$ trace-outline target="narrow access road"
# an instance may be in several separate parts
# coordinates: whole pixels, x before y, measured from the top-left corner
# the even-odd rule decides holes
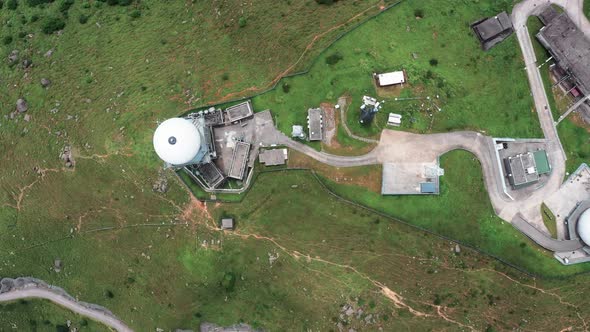
[[[19,289],[0,294],[0,302],[6,302],[30,298],[46,299],[60,306],[105,325],[120,332],[130,332],[134,331],[116,317],[108,315],[100,310],[94,310],[83,305],[75,301],[55,293],[49,290],[40,288],[26,288],[24,289]]]
[[[337,167],[347,167],[386,163],[402,163],[414,160],[421,161],[430,161],[447,152],[456,149],[468,150],[476,155],[482,166],[485,185],[496,214],[501,218],[509,222],[540,245],[556,252],[571,251],[582,247],[582,243],[576,240],[566,241],[556,240],[536,229],[533,225],[542,223],[540,207],[544,200],[559,189],[564,180],[566,172],[566,155],[559,138],[541,75],[539,70],[530,34],[527,27],[527,21],[530,16],[537,14],[552,3],[561,6],[586,35],[590,37],[590,23],[583,13],[583,0],[524,0],[515,6],[512,13],[512,21],[525,63],[525,69],[529,82],[533,99],[546,144],[546,150],[552,166],[552,171],[546,184],[528,197],[517,200],[509,200],[503,190],[503,175],[495,154],[496,153],[492,138],[473,132],[460,132],[426,135],[419,135],[389,130],[383,130],[378,146],[366,155],[353,157],[332,155],[317,151],[310,147],[292,140],[284,135],[280,134],[279,143],[305,154],[323,163]]]

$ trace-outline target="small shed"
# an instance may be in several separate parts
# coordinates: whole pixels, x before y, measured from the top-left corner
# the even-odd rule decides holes
[[[304,132],[303,126],[299,125],[293,125],[292,128],[292,138],[306,139],[306,136]]]
[[[234,222],[233,218],[222,218],[221,221],[221,229],[226,230],[233,230],[234,228]]]
[[[379,74],[376,74],[377,83],[381,87],[396,85],[406,83],[406,76],[405,71],[394,71],[396,72],[391,72]]]

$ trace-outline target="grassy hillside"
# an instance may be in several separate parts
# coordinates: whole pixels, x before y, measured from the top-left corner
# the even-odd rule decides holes
[[[278,88],[254,99],[256,109],[272,109],[280,129],[289,134],[293,123],[304,123],[307,109],[323,102],[335,103],[341,95],[353,97],[347,123],[358,135],[377,136],[386,123],[389,111],[399,113],[404,119],[402,128],[420,133],[441,132],[464,129],[478,130],[496,137],[538,137],[542,135],[532,104],[526,76],[522,71],[523,64],[516,37],[512,36],[488,52],[483,52],[469,25],[481,18],[509,8],[509,2],[487,2],[477,5],[471,3],[459,4],[449,1],[407,1],[375,18],[342,38],[323,53],[312,66],[308,74],[283,80]],[[407,72],[409,84],[402,88],[392,89],[378,97],[372,74],[403,69]],[[372,126],[364,127],[359,125],[358,116],[363,94],[385,99],[385,105]],[[409,98],[422,97],[417,101],[395,101],[395,97]],[[430,97],[434,105],[425,97]]]
[[[569,286],[588,283],[584,276],[564,282],[532,280],[464,247],[459,255],[450,252],[454,245],[337,201],[326,193],[308,173],[263,175],[241,205],[204,206],[193,200],[170,171],[159,176],[160,162],[151,147],[151,135],[158,121],[200,105],[221,102],[262,91],[284,74],[303,69],[334,37],[392,2],[368,1],[339,1],[332,5],[320,5],[313,1],[96,1],[11,1],[4,1],[0,14],[0,56],[0,152],[0,276],[33,276],[62,287],[80,300],[104,305],[136,330],[193,328],[205,321],[228,325],[242,321],[269,330],[336,329],[344,305],[366,313],[346,319],[348,324],[362,329],[367,313],[376,317],[371,327],[383,326],[384,330],[444,328],[451,330],[467,324],[480,329],[557,329],[583,325],[576,313],[588,306]],[[471,20],[494,12],[509,1],[467,1],[445,7],[446,16],[434,17],[447,2],[405,2],[341,39],[334,47],[344,56],[332,68],[325,62],[331,51],[320,56],[309,74],[293,79],[289,96],[282,96],[283,88],[255,100],[256,107],[271,105],[282,129],[301,115],[307,105],[297,99],[309,99],[310,104],[335,98],[349,89],[355,100],[369,86],[365,76],[373,67],[381,69],[409,68],[412,79],[420,78],[411,93],[449,91],[442,114],[436,114],[432,131],[461,128],[468,122],[491,133],[531,136],[538,129],[527,100],[517,93],[525,91],[524,77],[506,70],[514,86],[511,90],[493,80],[487,85],[476,83],[499,68],[513,68],[519,64],[513,38],[485,56],[472,60],[458,50],[477,51],[477,45],[465,25]],[[419,217],[424,204],[432,204],[431,212],[455,206],[450,192],[467,192],[483,200],[476,164],[461,156],[449,158],[468,170],[463,179],[449,186],[444,205],[429,201],[406,205],[404,215]],[[491,228],[474,232],[474,242],[487,235],[509,248],[523,240],[510,241],[490,215],[486,203],[478,202],[471,213],[472,223],[456,223],[451,230],[457,233],[480,221]],[[12,305],[6,320],[0,320],[0,330],[31,326],[29,315],[44,315],[33,301],[25,308]],[[221,233],[212,227],[221,214],[237,216],[238,233]],[[523,265],[532,257],[547,261],[531,247],[514,252],[498,251],[511,257],[524,252]],[[74,167],[67,167],[59,156],[66,145],[72,148]],[[166,177],[168,182],[167,193],[153,192],[153,185]],[[14,114],[18,98],[26,99],[28,111]],[[387,44],[379,44],[380,25],[389,29]],[[428,115],[420,114],[413,130],[423,130]],[[51,268],[56,257],[65,263],[59,274]],[[50,320],[54,326],[64,320],[49,308]],[[543,266],[539,269],[559,275],[561,267]],[[555,305],[562,295],[572,304]],[[357,189],[360,198],[378,199]],[[11,64],[8,58],[17,49],[17,60]],[[42,78],[51,80],[49,87],[41,87]],[[414,17],[418,9],[424,10],[422,20]],[[430,58],[436,57],[439,64],[430,66]],[[443,228],[445,224],[432,221],[433,227]],[[419,58],[408,57],[406,52],[416,52]],[[440,216],[457,219],[449,212]],[[280,98],[293,98],[283,105]]]

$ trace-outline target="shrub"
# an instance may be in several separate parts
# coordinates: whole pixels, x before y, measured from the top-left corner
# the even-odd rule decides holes
[[[74,0],[64,0],[60,5],[59,10],[61,13],[67,16],[67,14],[69,10],[74,3]]]
[[[285,83],[282,85],[282,89],[284,93],[289,93],[289,92],[291,88],[291,86],[289,84]]]
[[[81,14],[79,18],[79,23],[82,24],[86,24],[88,22],[89,16],[87,15]]]
[[[436,58],[433,58],[429,60],[429,64],[432,66],[437,66],[439,62],[438,61]]]
[[[326,58],[326,63],[330,65],[334,65],[343,59],[343,56],[339,53],[335,53],[327,57]]]
[[[55,1],[53,0],[27,0],[27,2],[28,6],[33,7],[35,7],[43,4],[52,3]]]
[[[27,35],[27,33],[23,31],[21,31],[18,33],[18,37],[22,39],[23,38]]]
[[[11,10],[13,10],[17,9],[18,5],[18,1],[16,0],[8,0],[7,4],[7,8]]]
[[[119,6],[127,6],[131,5],[133,1],[131,0],[119,0],[118,3]]]
[[[0,1],[0,8],[1,10],[4,6],[4,2],[1,0]]]
[[[35,14],[31,16],[30,22],[34,22],[38,21],[40,17],[38,16],[40,15]]]
[[[239,28],[240,27],[245,27],[247,23],[247,21],[245,17],[240,17],[238,21]]]
[[[57,17],[53,17],[48,19],[43,23],[42,30],[45,34],[51,34],[59,30],[61,30],[65,27],[65,23],[64,19]]]
[[[421,9],[416,9],[414,12],[414,16],[417,18],[423,18],[424,16],[424,11]]]
[[[135,19],[140,17],[141,15],[141,11],[139,10],[134,10],[129,14],[131,18]]]
[[[339,0],[316,0],[316,4],[317,3],[321,5],[331,5],[337,2]]]
[[[223,73],[221,78],[222,78],[223,81],[227,81],[229,78],[229,74],[227,73]]]
[[[3,36],[2,42],[4,45],[8,45],[8,44],[12,43],[13,39],[13,37],[11,36],[5,36],[4,38]]]

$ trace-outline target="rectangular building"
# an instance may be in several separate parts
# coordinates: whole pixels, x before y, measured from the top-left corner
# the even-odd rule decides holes
[[[318,141],[323,139],[323,119],[322,112],[320,108],[309,108],[308,111],[307,122],[308,120],[309,140],[312,141]]]
[[[376,76],[377,82],[380,87],[390,86],[395,85],[406,83],[406,78],[405,71],[395,71],[397,72],[393,72],[378,74]]]
[[[243,179],[251,145],[248,143],[238,141],[235,144],[234,150],[231,162],[230,171],[229,169],[228,177],[236,179],[241,180]]]
[[[267,166],[284,165],[288,158],[287,149],[283,147],[283,149],[262,150],[259,155],[259,161]]]
[[[231,123],[253,116],[253,109],[250,100],[241,103],[227,108],[225,111],[227,120]]]
[[[540,42],[550,53],[554,58],[559,66],[569,73],[579,90],[585,95],[590,94],[590,41],[583,32],[579,30],[572,20],[568,17],[565,12],[556,16],[547,23],[539,32],[536,36]]]
[[[550,173],[551,167],[545,150],[538,150],[533,152],[528,152],[509,157],[504,159],[504,165],[509,182],[514,189],[518,189],[535,183],[539,181],[539,175]]]
[[[502,12],[497,15],[489,18],[485,18],[474,23],[471,26],[474,32],[482,45],[482,48],[486,51],[507,38],[513,33],[513,26],[509,15],[505,12]]]

